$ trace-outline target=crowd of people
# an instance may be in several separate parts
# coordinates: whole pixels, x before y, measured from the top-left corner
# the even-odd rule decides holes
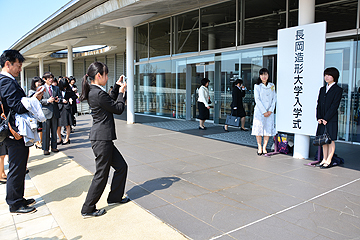
[[[0,62],[2,69],[0,76],[0,90],[2,118],[8,117],[9,125],[14,131],[0,143],[0,181],[7,184],[6,202],[9,206],[10,212],[16,214],[24,214],[36,211],[34,199],[24,199],[24,183],[29,152],[29,146],[36,140],[35,146],[42,149],[44,155],[48,155],[52,152],[58,152],[58,144],[70,144],[70,134],[76,123],[75,115],[78,96],[75,77],[59,77],[57,80],[51,72],[47,72],[41,77],[33,77],[28,95],[24,91],[19,85],[15,78],[19,75],[25,58],[16,50],[5,50],[0,58]],[[126,93],[127,85],[122,75],[108,93],[104,88],[108,80],[108,68],[103,62],[93,62],[88,68],[82,80],[82,90],[79,101],[87,100],[92,112],[93,123],[90,132],[90,140],[95,158],[96,170],[80,214],[85,218],[101,216],[106,213],[105,209],[97,209],[96,205],[105,189],[111,167],[115,170],[112,180],[107,200],[109,205],[126,203],[130,199],[124,196],[124,192],[128,169],[127,163],[113,142],[116,138],[115,122],[113,114],[122,114],[125,109]],[[253,120],[252,135],[256,136],[258,146],[257,155],[266,154],[269,137],[276,134],[274,123],[274,112],[276,105],[276,96],[275,85],[269,80],[269,71],[263,67],[259,72],[259,77],[254,89],[255,106]],[[337,113],[343,91],[337,84],[339,73],[336,68],[327,68],[324,72],[324,78],[326,85],[320,89],[317,106],[317,115],[318,127],[316,135],[321,135],[327,130],[332,139],[336,141],[338,122]],[[208,88],[210,80],[204,77],[201,81],[198,101],[200,125],[199,129],[206,131],[205,122],[209,117],[209,111],[211,104]],[[246,113],[242,105],[242,100],[246,90],[241,79],[234,83],[232,110],[232,114],[241,119],[241,130],[248,131],[244,126]],[[20,130],[19,115],[30,114],[39,119],[39,124],[35,128],[39,135],[30,140],[28,135],[17,136]],[[323,145],[323,158],[319,165],[322,168],[329,168],[335,149],[335,144],[332,140],[331,143]],[[4,170],[4,155],[8,155],[9,169],[7,176]],[[62,127],[66,133],[62,136]],[[223,130],[228,131],[226,125]]]

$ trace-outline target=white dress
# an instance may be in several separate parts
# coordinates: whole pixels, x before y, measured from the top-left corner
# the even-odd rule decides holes
[[[268,83],[266,87],[263,83],[259,84],[260,85],[254,84],[254,92],[255,104],[254,115],[253,120],[252,135],[259,136],[273,136],[277,133],[274,124],[274,111],[276,103],[276,98],[275,85],[272,83]],[[270,111],[273,113],[269,117],[265,117],[262,115],[268,111]]]

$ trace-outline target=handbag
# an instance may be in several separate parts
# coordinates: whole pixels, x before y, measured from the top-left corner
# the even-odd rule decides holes
[[[235,126],[236,127],[240,127],[240,121],[241,117],[233,116],[233,108],[230,115],[227,115],[226,122],[225,120],[225,125]]]
[[[4,139],[10,135],[10,132],[16,140],[20,140],[22,137],[19,133],[14,130],[13,129],[10,124],[9,121],[11,110],[9,112],[7,117],[5,116],[4,111],[3,104],[1,103],[2,112],[1,116],[0,131],[0,142],[4,141]],[[0,100],[1,102],[1,98]]]
[[[321,146],[326,144],[330,144],[332,140],[331,139],[331,138],[327,131],[326,126],[325,124],[325,129],[323,134],[318,136],[315,136],[315,138],[313,142],[313,145],[316,146]]]

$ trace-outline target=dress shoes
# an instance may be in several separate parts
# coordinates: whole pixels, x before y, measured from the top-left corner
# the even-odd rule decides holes
[[[225,126],[223,126],[223,130],[226,132],[229,132],[229,130],[225,129]]]
[[[56,143],[59,145],[62,145],[63,144],[63,140],[60,141]]]
[[[31,206],[22,206],[20,207],[16,210],[11,210],[9,211],[13,214],[26,214],[36,212],[36,208]]]
[[[44,155],[50,155],[50,152],[48,150],[44,150]]]
[[[257,152],[258,157],[259,156],[263,155],[262,151],[261,153]]]
[[[31,199],[27,199],[24,201],[26,206],[29,206],[27,207],[32,206],[36,203],[36,200],[32,198]]]
[[[64,142],[62,142],[62,145],[65,145],[70,144],[70,138],[68,141]]]
[[[208,128],[206,127],[200,127],[199,125],[199,129],[202,130],[206,130]]]
[[[240,130],[243,131],[248,131],[250,130],[246,128],[242,128],[241,126]]]
[[[51,148],[51,151],[54,152],[60,152],[58,151],[60,150],[56,149]]]
[[[128,202],[131,201],[129,197],[128,199],[127,195],[126,197],[122,198],[123,199],[118,202],[108,202],[109,207],[111,205],[119,204],[123,204]]]
[[[100,210],[95,209],[93,212],[89,213],[82,213],[83,218],[97,217],[102,215],[106,214],[106,210],[104,209],[98,209]]]
[[[320,166],[320,170],[321,169],[331,168],[332,167],[331,163],[329,164],[322,164],[324,165]]]

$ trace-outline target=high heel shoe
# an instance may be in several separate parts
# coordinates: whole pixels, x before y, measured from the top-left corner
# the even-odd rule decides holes
[[[35,144],[36,149],[41,149],[43,147],[38,145],[38,144]]]
[[[225,132],[229,132],[229,130],[224,128],[226,127],[224,126],[223,125],[223,129]]]
[[[62,145],[70,144],[70,139],[67,141],[62,143]]]
[[[62,145],[63,144],[63,140],[59,140],[61,141],[57,142],[57,145]]]

